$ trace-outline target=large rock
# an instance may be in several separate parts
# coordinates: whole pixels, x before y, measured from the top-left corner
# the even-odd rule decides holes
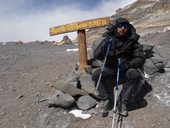
[[[67,82],[63,81],[59,81],[57,82],[52,86],[55,88],[62,91],[63,92],[67,93],[72,96],[85,95],[89,94],[88,93],[82,90],[77,88],[74,82]]]
[[[78,108],[83,110],[87,110],[95,106],[96,104],[96,100],[91,97],[88,95],[86,96],[82,96],[78,99],[77,104]]]
[[[95,83],[92,79],[92,78],[91,74],[90,74],[85,73],[81,75],[79,79],[80,81],[81,89],[84,90],[90,94],[93,94],[95,91]]]
[[[73,44],[70,38],[69,38],[66,34],[63,38],[65,44],[69,45]]]
[[[158,61],[159,60],[158,57],[156,61],[158,62],[157,63],[153,63],[155,62],[151,59],[153,58],[150,59],[147,59],[144,66],[144,69],[147,74],[151,75],[162,70],[162,68],[163,70],[165,66],[164,61],[160,61],[162,60]]]
[[[160,71],[165,68],[166,63],[165,59],[159,55],[161,54],[159,52],[155,47],[153,50],[153,46],[149,46],[148,44],[147,48],[145,44],[144,54],[145,52],[146,61],[144,65],[144,70],[146,73],[150,75]]]
[[[170,62],[169,60],[165,66],[165,68],[170,69]]]
[[[56,107],[68,108],[72,106],[75,102],[74,98],[68,94],[66,93],[61,92],[60,90],[56,90],[56,91],[52,96],[48,98],[48,105],[49,107],[56,106],[54,107],[58,106]]]
[[[142,38],[140,38],[139,41],[142,45],[144,53],[146,60],[145,64],[144,65],[144,70],[147,74],[151,75],[162,70],[165,67],[166,63],[165,59],[162,57],[159,51],[156,46],[152,44],[153,43],[147,41],[146,39]]]

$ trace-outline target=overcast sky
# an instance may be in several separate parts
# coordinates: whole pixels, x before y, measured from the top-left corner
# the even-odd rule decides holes
[[[0,42],[9,41],[16,41],[21,40],[25,42],[39,40],[41,41],[46,40],[51,40],[60,41],[63,37],[64,34],[53,36],[49,36],[49,28],[55,26],[63,24],[75,22],[85,20],[113,15],[115,11],[119,8],[122,8],[127,5],[137,0],[0,0]],[[74,38],[76,34],[74,33],[70,33],[72,34],[66,34],[69,35],[72,39]]]

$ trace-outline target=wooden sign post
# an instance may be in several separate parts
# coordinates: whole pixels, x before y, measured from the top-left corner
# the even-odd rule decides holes
[[[76,31],[77,31],[78,39],[79,56],[79,68],[81,73],[85,72],[84,71],[84,68],[87,64],[87,57],[86,40],[86,34],[85,29],[87,29],[99,27],[106,26],[110,24],[110,18],[108,17],[104,17],[102,18],[92,19],[90,20],[82,21],[69,24],[68,24],[57,26],[50,28],[50,36],[56,35],[60,34],[65,33]]]

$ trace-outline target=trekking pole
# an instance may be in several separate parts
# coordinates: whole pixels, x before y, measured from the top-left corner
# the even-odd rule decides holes
[[[106,62],[108,54],[109,54],[110,48],[112,44],[112,39],[109,40],[110,43],[108,43],[107,51],[106,52],[103,64],[101,70],[97,83],[96,90],[98,90],[101,79],[102,75]]]
[[[118,95],[118,91],[119,87],[118,89],[119,82],[120,68],[120,58],[118,58],[118,63],[117,70],[117,74],[116,85],[116,89],[114,99],[115,97],[114,101],[113,114],[112,124],[112,128],[114,128],[114,124],[116,112],[117,99]]]

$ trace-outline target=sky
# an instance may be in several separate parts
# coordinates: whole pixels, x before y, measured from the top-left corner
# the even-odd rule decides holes
[[[135,2],[137,0],[0,0],[0,42],[17,41],[22,40],[20,41],[26,42],[38,40],[43,41],[47,40],[52,41],[61,41],[64,35],[68,35],[73,40],[76,36],[76,32],[68,33],[52,36],[49,35],[49,28],[56,26],[65,24],[70,23],[97,18],[113,15],[118,8],[122,8],[131,3]]]

